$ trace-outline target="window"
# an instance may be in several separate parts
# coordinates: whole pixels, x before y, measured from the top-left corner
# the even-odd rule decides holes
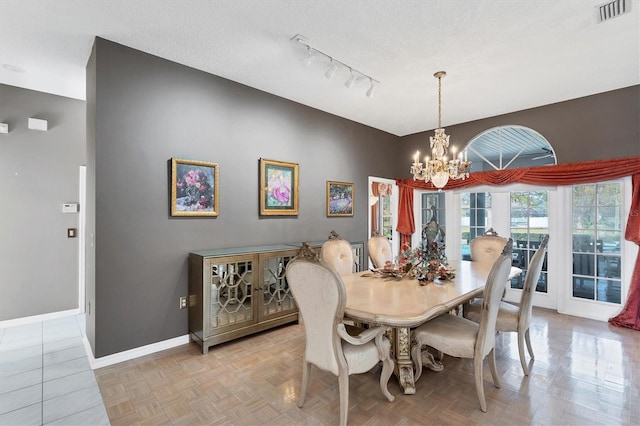
[[[491,222],[491,193],[484,192],[480,193],[465,193],[461,194],[461,232],[462,230],[461,252],[463,260],[471,260],[470,253],[470,248],[469,244],[472,239],[479,235],[483,235],[488,228],[492,226]]]
[[[393,238],[393,221],[391,207],[391,198],[390,193],[386,195],[380,195],[380,199],[382,206],[380,213],[380,222],[382,226],[381,232],[383,236],[390,240],[394,239]]]
[[[621,183],[617,182],[573,186],[572,194],[572,218],[573,228],[572,243],[573,268],[572,297],[617,304],[621,304],[621,249],[623,233],[622,226],[623,221]]]
[[[435,212],[438,223],[445,232],[446,233],[445,201],[444,193],[440,192],[441,193],[422,193],[421,208],[421,230],[430,221],[433,215],[433,207],[435,207]]]
[[[513,265],[522,269],[521,275],[511,280],[511,288],[522,289],[526,272],[531,258],[539,247],[543,236],[549,233],[547,199],[547,191],[537,191],[533,192],[510,192],[510,230],[514,245],[513,250]],[[546,254],[542,269],[535,291],[545,293],[547,292],[547,265]]]

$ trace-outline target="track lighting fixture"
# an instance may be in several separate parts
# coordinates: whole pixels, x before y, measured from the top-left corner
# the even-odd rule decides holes
[[[312,46],[304,36],[298,34],[290,39],[303,45],[307,48],[308,55],[302,61],[303,65],[307,67],[319,59],[323,59],[329,62],[328,67],[324,74],[327,79],[332,79],[335,75],[339,68],[343,68],[349,71],[350,75],[344,84],[346,88],[351,88],[360,80],[369,80],[370,85],[366,93],[366,97],[370,98],[373,96],[375,86],[381,82],[348,65],[336,59],[332,56]]]
[[[356,80],[356,75],[354,74],[352,69],[350,69],[350,75],[349,79],[345,82],[345,87],[349,88],[353,87],[354,84]]]
[[[325,73],[325,77],[328,79],[332,79],[338,67],[337,67],[336,63],[334,63],[333,59],[331,59],[329,68],[327,70]]]
[[[316,58],[315,56],[315,52],[309,47],[308,48],[308,56],[304,58],[302,62],[305,67],[307,67],[311,65],[311,63],[313,63]]]
[[[367,98],[371,98],[372,97],[374,93],[375,85],[374,80],[370,78],[370,86],[366,93]]]

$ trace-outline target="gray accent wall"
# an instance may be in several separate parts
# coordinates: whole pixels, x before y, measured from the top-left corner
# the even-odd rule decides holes
[[[508,125],[521,125],[535,130],[548,140],[554,149],[559,164],[594,160],[640,156],[640,86],[636,85],[618,90],[484,119],[445,127],[452,144],[461,149],[473,138],[484,131],[494,127]],[[397,171],[397,176],[405,178],[410,176],[410,163],[416,150],[427,151],[429,140],[434,131],[429,131],[403,137],[400,144],[405,166]]]
[[[67,238],[67,228],[78,228],[79,213],[62,213],[62,203],[79,201],[79,166],[85,163],[85,102],[0,84],[0,122],[9,124],[9,134],[0,134],[0,321],[27,317],[78,308],[78,238]],[[40,118],[48,121],[48,131],[29,130],[27,126],[28,117]]]
[[[95,43],[88,73],[95,74],[95,93],[88,93],[87,104],[95,104],[87,119],[95,121],[95,149],[95,305],[87,329],[95,328],[94,355],[100,357],[187,334],[187,310],[178,309],[178,297],[187,295],[187,255],[194,250],[325,240],[332,229],[350,241],[365,241],[367,237],[367,176],[395,177],[397,137],[185,66],[98,38]],[[169,161],[171,157],[219,163],[220,172],[220,212],[217,218],[175,218],[169,216]],[[299,214],[295,217],[258,217],[258,174],[259,158],[299,163]],[[326,183],[329,179],[355,183],[355,216],[346,218],[326,218]],[[363,96],[362,108],[366,109],[369,99]]]

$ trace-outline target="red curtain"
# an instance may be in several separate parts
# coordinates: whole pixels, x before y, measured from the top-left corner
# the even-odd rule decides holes
[[[499,186],[514,183],[520,183],[547,186],[560,186],[607,181],[627,176],[633,176],[633,198],[625,235],[626,239],[640,245],[640,157],[624,158],[545,166],[491,171],[473,172],[466,180],[450,180],[443,189],[448,190],[483,185]],[[611,324],[640,330],[640,253],[639,251],[630,286],[630,292],[625,307],[621,313],[615,317],[610,319]],[[413,189],[430,190],[437,190],[431,182],[427,183],[410,179],[395,179],[402,195],[404,190],[410,193],[400,200],[398,231],[401,224],[413,218]],[[410,240],[411,234],[406,236],[403,232],[402,240],[406,239]]]
[[[631,286],[628,298],[624,308],[621,313],[614,317],[609,319],[610,323],[617,326],[631,328],[636,330],[640,330],[640,251],[637,257],[631,282]],[[634,243],[640,245],[640,174],[635,174],[633,178],[632,205],[629,214],[625,235],[625,239]]]
[[[413,212],[413,189],[406,186],[401,186],[399,189],[399,211],[398,224],[396,229],[401,235],[400,253],[411,247],[411,236],[415,231],[415,224]]]

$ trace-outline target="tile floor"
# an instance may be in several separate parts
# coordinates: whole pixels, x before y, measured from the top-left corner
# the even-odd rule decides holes
[[[0,328],[0,426],[25,425],[106,425],[110,424],[100,391],[94,373],[90,367],[83,343],[84,316],[72,316],[57,319],[5,328]]]

